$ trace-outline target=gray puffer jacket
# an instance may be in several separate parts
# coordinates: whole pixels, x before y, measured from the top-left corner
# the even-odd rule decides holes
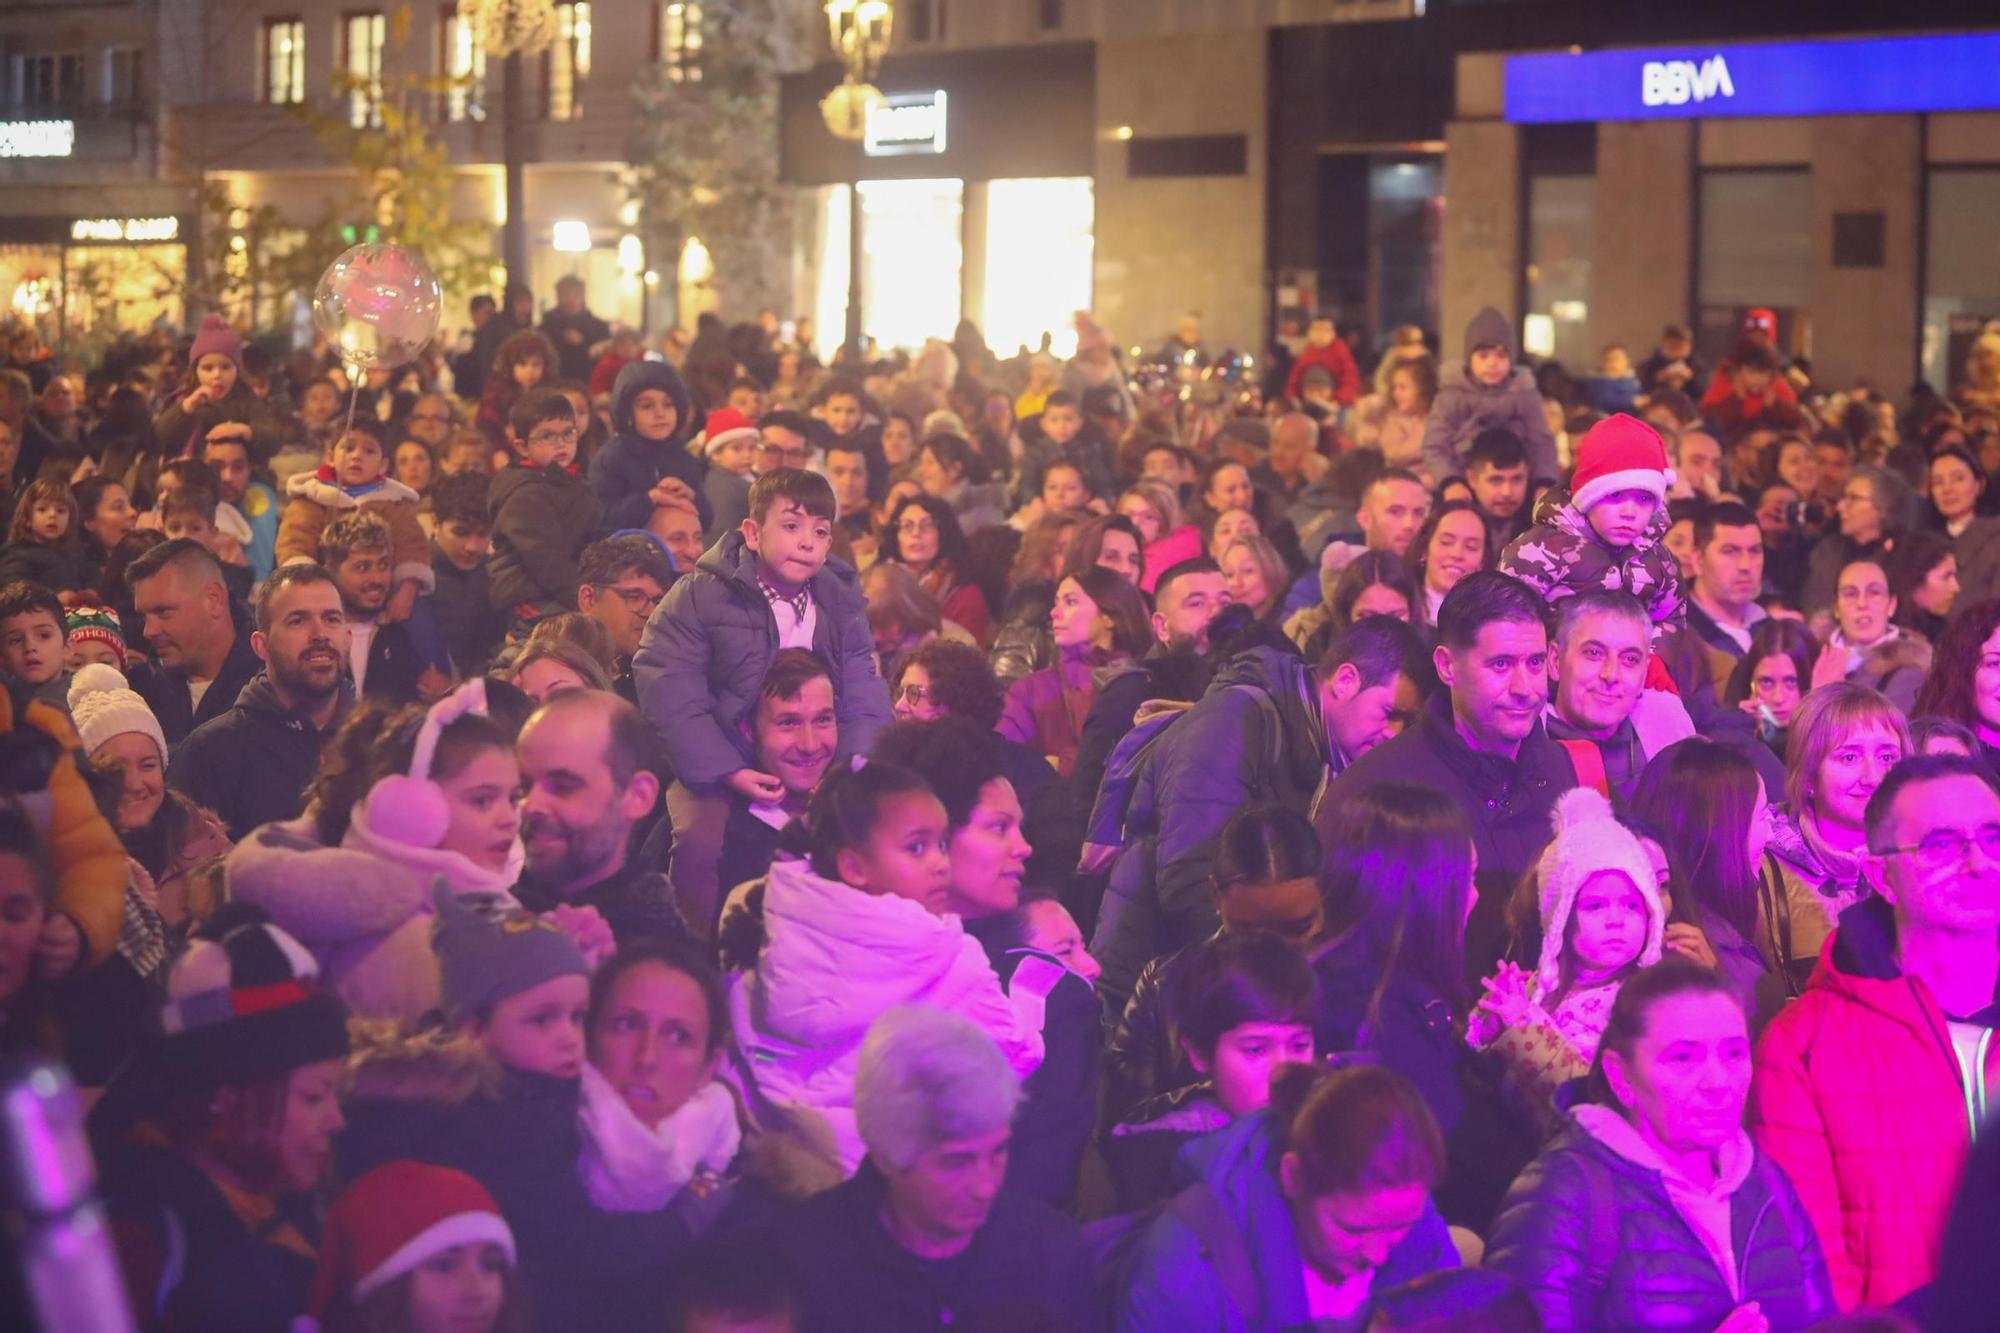
[[[1520,363],[1520,351],[1507,320],[1490,306],[1479,311],[1468,324],[1464,345],[1467,358],[1476,346],[1505,346],[1514,364],[1510,374],[1494,386],[1471,379],[1464,359],[1441,367],[1440,384],[1425,425],[1422,447],[1424,464],[1435,479],[1463,475],[1465,455],[1482,430],[1503,429],[1515,434],[1527,451],[1532,481],[1554,481],[1560,473],[1555,439],[1543,415],[1541,395],[1532,372]]]
[[[757,580],[757,557],[733,531],[702,555],[694,572],[678,579],[647,625],[633,667],[639,705],[663,737],[675,776],[690,787],[710,786],[754,761],[744,726],[779,647],[777,625],[770,603]],[[830,558],[808,583],[816,614],[812,648],[831,666],[841,750],[848,754],[865,753],[890,718],[889,694],[877,666],[858,575],[847,563]]]
[[[1585,1105],[1515,1183],[1492,1232],[1484,1263],[1524,1285],[1549,1330],[1714,1329],[1736,1307],[1754,1300],[1774,1331],[1804,1329],[1835,1312],[1829,1275],[1814,1228],[1786,1175],[1744,1136],[1721,1152],[1721,1182],[1685,1212],[1673,1195],[1690,1193],[1684,1181],[1670,1193],[1667,1171],[1617,1112]],[[1703,1213],[1728,1231],[1729,1274],[1691,1220]]]

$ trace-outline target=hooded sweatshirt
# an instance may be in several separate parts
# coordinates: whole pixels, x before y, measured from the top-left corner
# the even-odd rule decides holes
[[[1606,1106],[1580,1105],[1571,1112],[1577,1122],[1598,1141],[1628,1161],[1658,1174],[1669,1200],[1715,1262],[1733,1298],[1742,1294],[1732,1236],[1731,1199],[1747,1178],[1754,1164],[1755,1152],[1748,1134],[1740,1130],[1716,1149],[1714,1180],[1704,1183],[1689,1178],[1659,1156],[1628,1120]]]
[[[693,400],[679,373],[667,362],[640,360],[628,364],[617,374],[612,393],[613,438],[596,454],[589,467],[589,480],[612,529],[643,528],[654,509],[648,492],[667,476],[682,480],[692,492],[704,531],[714,518],[704,488],[705,462],[686,452],[685,441],[692,436],[696,420]],[[664,390],[672,401],[678,417],[672,434],[662,442],[640,437],[634,425],[633,404],[640,393],[650,389]]]
[[[866,1152],[855,1118],[854,1085],[862,1042],[870,1026],[892,1007],[916,1003],[940,1007],[974,1022],[994,1040],[1018,1076],[1024,1079],[1040,1065],[1045,1050],[1034,1018],[1015,1010],[978,941],[965,932],[958,916],[937,916],[912,899],[868,894],[814,874],[804,860],[778,859],[766,880],[763,908],[766,937],[753,970],[730,977],[728,990],[736,1057],[730,1071],[749,1099],[786,1111],[816,1112],[826,1123],[845,1173],[851,1176]]]
[[[1519,437],[1528,454],[1531,480],[1553,480],[1560,474],[1555,440],[1542,413],[1541,398],[1533,373],[1520,363],[1520,353],[1509,322],[1496,310],[1486,306],[1470,320],[1464,340],[1465,360],[1444,365],[1425,429],[1422,451],[1430,475],[1439,478],[1464,475],[1464,458],[1478,434],[1488,429],[1504,429]],[[1469,359],[1474,348],[1497,345],[1506,349],[1512,361],[1510,373],[1497,384],[1489,385],[1470,375]]]

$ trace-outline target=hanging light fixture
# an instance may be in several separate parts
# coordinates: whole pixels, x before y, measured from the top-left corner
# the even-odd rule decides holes
[[[893,26],[893,10],[890,0],[825,0],[831,46],[843,63],[844,79],[820,103],[823,120],[832,134],[841,139],[859,141],[864,137],[867,114],[885,99],[872,83],[890,43]]]
[[[553,0],[459,0],[457,12],[460,18],[471,25],[475,41],[490,55],[504,57],[517,53],[533,53],[547,47],[559,34],[558,18]]]

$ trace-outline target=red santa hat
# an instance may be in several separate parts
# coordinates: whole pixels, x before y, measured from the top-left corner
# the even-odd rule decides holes
[[[1620,412],[1597,423],[1584,435],[1577,448],[1577,463],[1571,482],[1572,503],[1582,514],[1614,493],[1645,489],[1664,503],[1666,492],[1675,479],[1661,436],[1652,426],[1630,415]]]
[[[711,452],[740,438],[746,437],[754,443],[760,438],[757,428],[742,412],[731,408],[720,408],[707,414],[705,422],[705,452]]]
[[[308,1319],[294,1324],[295,1333],[315,1328],[338,1293],[356,1304],[447,1250],[467,1244],[494,1244],[504,1252],[510,1265],[515,1262],[515,1239],[488,1191],[473,1178],[456,1170],[404,1160],[382,1165],[358,1178],[335,1200],[328,1213],[319,1254],[319,1265],[310,1296]]]

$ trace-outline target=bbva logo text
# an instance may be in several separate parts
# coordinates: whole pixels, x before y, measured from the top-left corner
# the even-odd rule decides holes
[[[1648,61],[1642,65],[1642,103],[1647,106],[1680,106],[1692,103],[1698,104],[1713,98],[1733,97],[1735,92],[1726,60],[1719,54],[1698,63],[1690,60]]]

